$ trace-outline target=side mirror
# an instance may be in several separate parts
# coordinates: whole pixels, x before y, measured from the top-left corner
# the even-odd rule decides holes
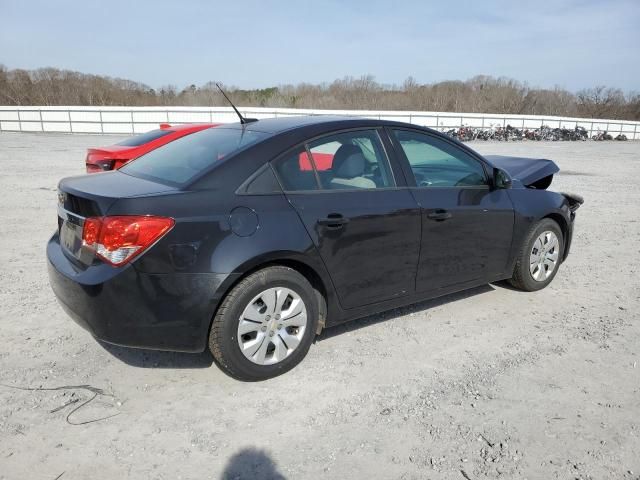
[[[503,170],[496,168],[494,170],[494,187],[497,189],[510,189],[512,186],[512,181],[510,176]]]

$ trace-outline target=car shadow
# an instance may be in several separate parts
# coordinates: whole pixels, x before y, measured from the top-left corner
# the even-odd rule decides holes
[[[372,325],[410,314],[420,312],[477,295],[478,295],[496,290],[492,285],[487,284],[481,286],[429,300],[424,301],[390,310],[385,312],[364,317],[325,329],[320,335],[316,337],[315,342],[319,342],[327,340],[335,336],[354,331]]]
[[[285,480],[285,477],[278,471],[274,461],[270,458],[266,452],[253,448],[244,448],[230,458],[221,476],[221,480]]]
[[[98,344],[109,353],[127,365],[139,368],[182,369],[208,368],[215,362],[208,349],[201,353],[187,353],[159,351],[118,346],[98,340]],[[325,329],[320,335],[315,338],[314,342],[321,342],[342,334],[355,331],[365,327],[406,315],[423,311],[453,302],[496,290],[493,285],[488,284],[460,292],[406,306],[393,309],[385,312],[364,317]],[[496,286],[508,289],[514,289],[507,282],[498,282]]]
[[[98,340],[98,343],[109,353],[124,363],[128,365],[140,368],[192,369],[197,368],[207,368],[211,366],[213,362],[213,358],[208,349],[201,353],[188,353],[160,351],[127,347],[123,347],[111,344]]]

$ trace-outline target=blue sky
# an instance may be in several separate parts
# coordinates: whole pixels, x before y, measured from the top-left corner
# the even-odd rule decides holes
[[[9,68],[57,67],[137,80],[156,88],[171,83],[181,88],[191,83],[198,85],[214,80],[245,88],[263,87],[298,82],[320,83],[342,77],[372,74],[379,82],[400,84],[411,74],[420,84],[449,79],[466,79],[478,74],[512,77],[535,86],[552,87],[556,85],[573,90],[603,84],[640,92],[640,0],[474,1],[403,1],[399,0],[335,1],[271,1],[237,0],[233,2],[199,1],[43,0],[0,0],[0,62]]]

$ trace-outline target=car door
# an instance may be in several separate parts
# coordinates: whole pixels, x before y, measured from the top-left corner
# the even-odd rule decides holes
[[[488,168],[475,153],[435,134],[415,130],[395,128],[390,130],[390,136],[404,166],[409,182],[416,182],[411,190],[422,210],[422,246],[416,280],[416,291],[431,291],[469,283],[493,280],[506,272],[512,239],[514,220],[513,205],[506,190],[492,188]]]
[[[348,309],[386,300],[415,292],[415,274],[419,257],[421,220],[419,207],[404,183],[402,171],[397,167],[393,171],[379,133],[375,128],[341,132],[321,137],[295,149],[274,162],[274,166],[286,196],[300,217],[327,267],[342,307]]]

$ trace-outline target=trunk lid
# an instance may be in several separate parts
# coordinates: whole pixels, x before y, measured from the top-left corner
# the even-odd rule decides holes
[[[61,247],[67,256],[72,258],[83,265],[90,265],[94,259],[93,253],[83,248],[82,235],[85,218],[105,216],[110,208],[118,199],[140,197],[177,191],[174,187],[127,175],[117,171],[113,171],[97,175],[85,175],[65,178],[60,181],[58,187],[58,230]]]
[[[548,187],[554,174],[558,172],[559,168],[553,161],[546,159],[539,159],[520,157],[516,157],[493,155],[484,156],[492,165],[505,171],[510,175],[512,179],[520,181],[524,186],[540,188],[541,185],[546,185],[542,188]]]

